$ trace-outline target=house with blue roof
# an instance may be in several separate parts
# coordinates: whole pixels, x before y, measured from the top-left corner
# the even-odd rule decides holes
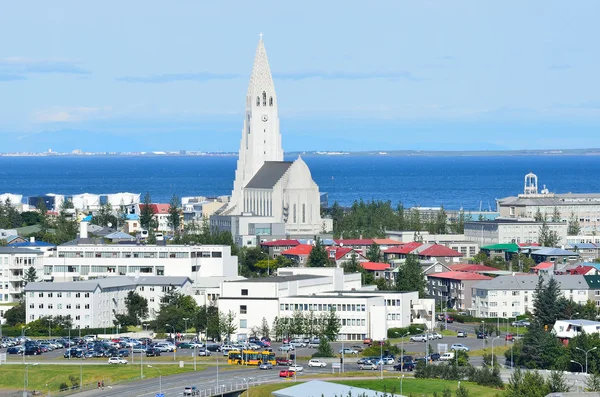
[[[600,244],[588,243],[574,243],[566,246],[566,248],[579,253],[581,259],[587,262],[592,262],[596,259],[600,257]]]
[[[580,260],[577,252],[565,250],[560,248],[543,247],[536,250],[531,253],[530,256],[537,264],[544,262],[560,263],[561,264],[574,263]]]

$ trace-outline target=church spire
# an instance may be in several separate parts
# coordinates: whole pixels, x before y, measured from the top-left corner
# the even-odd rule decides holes
[[[254,106],[273,106],[275,101],[275,90],[267,55],[263,40],[263,34],[259,33],[260,40],[256,52],[251,76],[249,84],[247,96],[250,104]]]

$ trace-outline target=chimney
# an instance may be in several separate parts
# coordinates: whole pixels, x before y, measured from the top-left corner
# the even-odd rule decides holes
[[[31,236],[33,237],[30,237],[30,241],[31,243],[35,243],[35,237]]]
[[[80,225],[80,233],[79,237],[82,238],[88,238],[88,223],[86,222],[81,222]]]

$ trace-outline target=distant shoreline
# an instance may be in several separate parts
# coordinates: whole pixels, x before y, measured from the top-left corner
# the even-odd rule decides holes
[[[286,156],[312,156],[323,157],[356,156],[397,157],[455,157],[462,156],[481,157],[504,156],[600,156],[600,148],[590,148],[588,149],[566,149],[544,150],[484,150],[462,151],[435,151],[413,150],[371,151],[296,151],[286,152]],[[238,156],[238,152],[208,152],[190,151],[168,152],[156,151],[158,152],[107,152],[57,153],[53,152],[33,153],[22,152],[16,153],[0,153],[0,157],[229,157]]]

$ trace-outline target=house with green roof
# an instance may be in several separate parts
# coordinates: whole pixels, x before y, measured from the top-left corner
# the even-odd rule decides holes
[[[505,243],[501,244],[494,244],[481,247],[480,251],[485,253],[489,258],[499,257],[507,261],[509,261],[514,255],[518,255],[519,251],[519,245],[515,243]]]
[[[595,303],[596,307],[600,307],[600,275],[586,275],[583,276],[589,287],[588,299]]]

